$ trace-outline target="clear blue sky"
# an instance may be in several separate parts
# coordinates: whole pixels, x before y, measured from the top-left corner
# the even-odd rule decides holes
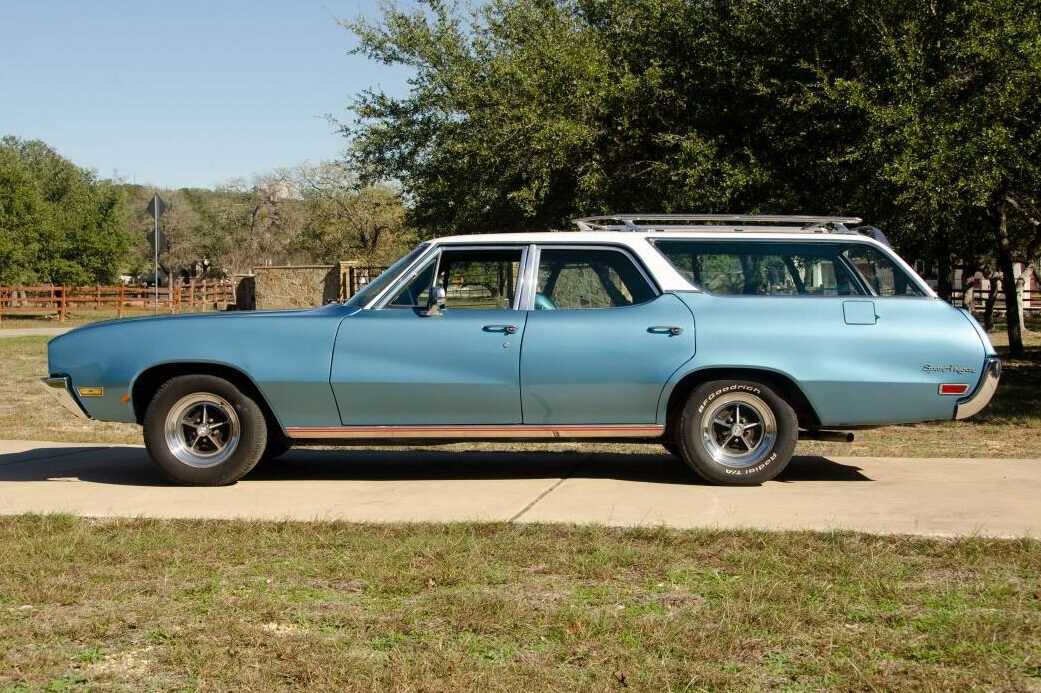
[[[407,72],[347,55],[355,40],[334,18],[377,17],[377,0],[182,0],[167,2],[116,0],[5,0],[0,7],[0,133],[45,141],[78,165],[96,169],[100,175],[166,187],[211,186],[225,180],[337,155],[347,143],[324,118],[327,113],[346,120],[350,97],[370,85],[398,94],[406,92]]]

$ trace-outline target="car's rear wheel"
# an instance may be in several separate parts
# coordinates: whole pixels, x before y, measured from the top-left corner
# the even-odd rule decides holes
[[[143,422],[145,445],[154,463],[169,479],[185,485],[214,486],[234,483],[254,467],[265,450],[268,438],[264,415],[259,405],[233,384],[221,378],[209,375],[186,375],[173,378],[161,386],[147,407]]]
[[[797,418],[791,406],[770,387],[759,382],[740,380],[716,380],[697,386],[691,394],[679,419],[678,441],[682,458],[701,476],[712,483],[735,485],[755,485],[772,479],[784,469],[793,454],[798,435]]]

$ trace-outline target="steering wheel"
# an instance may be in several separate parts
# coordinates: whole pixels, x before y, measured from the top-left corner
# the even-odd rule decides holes
[[[558,309],[554,303],[549,297],[542,293],[536,293],[535,296],[534,306],[536,310],[553,310]]]

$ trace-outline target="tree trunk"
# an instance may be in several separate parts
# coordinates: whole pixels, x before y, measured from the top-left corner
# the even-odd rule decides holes
[[[1016,279],[1016,289],[1018,313],[1018,321],[1021,331],[1026,331],[1026,325],[1024,313],[1025,303],[1025,291],[1030,269],[1028,265],[1021,266],[1020,272]]]
[[[1024,347],[1022,337],[1022,313],[1019,308],[1020,304],[1010,241],[1008,233],[1006,211],[1003,204],[1000,209],[1000,216],[998,246],[998,262],[1002,277],[1002,285],[1005,301],[1007,330],[1010,356],[1018,359],[1024,355]]]
[[[963,287],[962,306],[975,316],[975,293],[977,288],[975,278],[974,276],[962,280]]]
[[[944,301],[950,302],[952,287],[952,273],[949,235],[945,232],[941,232],[939,236],[936,250],[935,259],[937,263],[937,292]]]
[[[998,281],[997,273],[992,271],[988,276],[989,288],[984,308],[984,326],[987,331],[993,330],[994,326],[994,310],[998,293],[999,279]]]
[[[962,269],[961,281],[962,295],[962,306],[975,316],[975,303],[976,291],[980,288],[979,283],[975,276],[978,270],[978,262],[974,260],[966,264]]]

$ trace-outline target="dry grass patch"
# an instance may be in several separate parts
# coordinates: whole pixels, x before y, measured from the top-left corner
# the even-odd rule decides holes
[[[141,430],[137,425],[90,421],[74,417],[38,384],[38,380],[48,374],[46,356],[47,337],[2,337],[0,341],[0,361],[3,365],[3,375],[0,379],[0,439],[30,440],[62,442],[117,443],[141,443]]]
[[[4,329],[29,328],[49,328],[76,327],[104,320],[118,319],[120,316],[117,310],[100,309],[102,310],[69,310],[65,322],[60,321],[58,312],[22,313],[5,313],[0,316],[0,332]],[[155,315],[154,309],[128,309],[124,311],[123,318],[148,317]],[[213,312],[212,309],[200,308],[194,311],[183,309],[179,313],[198,312]],[[158,315],[169,315],[169,310],[162,310]]]
[[[1036,541],[947,540],[851,534],[688,531],[492,525],[370,525],[191,521],[91,521],[62,517],[23,516],[0,519],[0,690],[127,689],[547,690],[785,689],[798,690],[969,689],[1027,690],[1041,687],[1041,547]]]

